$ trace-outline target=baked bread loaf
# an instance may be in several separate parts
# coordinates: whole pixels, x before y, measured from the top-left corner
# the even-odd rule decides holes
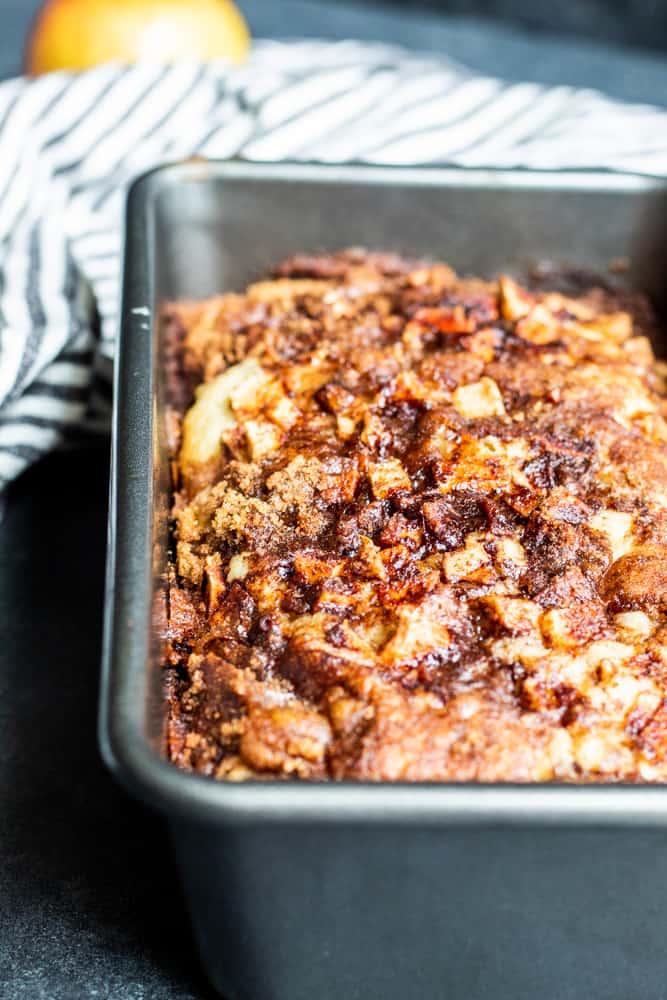
[[[582,280],[574,291],[533,290],[506,276],[494,281],[458,277],[449,267],[359,251],[291,258],[267,280],[205,302],[172,304],[165,311],[172,399],[170,429],[175,479],[173,572],[167,657],[168,754],[182,768],[229,780],[278,778],[431,781],[664,781],[667,777],[667,402],[665,368],[655,360],[649,337],[660,331],[645,299]]]

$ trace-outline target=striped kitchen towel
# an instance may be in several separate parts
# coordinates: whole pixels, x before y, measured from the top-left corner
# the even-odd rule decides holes
[[[118,307],[122,206],[126,186],[135,176],[162,161],[195,155],[223,158],[238,155],[261,161],[295,159],[383,164],[447,163],[472,167],[601,168],[667,176],[667,112],[645,106],[623,105],[592,91],[507,83],[474,75],[458,66],[391,47],[350,42],[259,42],[242,69],[219,64],[109,66],[78,75],[58,73],[31,81],[19,79],[0,84],[0,490],[47,450],[76,437],[83,427],[103,429],[108,425],[110,382]]]

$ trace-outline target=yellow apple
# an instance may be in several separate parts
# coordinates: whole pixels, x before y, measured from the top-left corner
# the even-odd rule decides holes
[[[231,0],[46,0],[37,16],[29,36],[25,56],[26,73],[37,75],[61,69],[83,69],[105,62],[131,63],[142,59],[165,62],[181,59],[209,60],[223,58],[239,64],[247,57],[250,40],[247,26],[240,12]]]

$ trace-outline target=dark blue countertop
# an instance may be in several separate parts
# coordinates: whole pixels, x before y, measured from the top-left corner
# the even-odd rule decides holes
[[[51,456],[14,486],[0,531],[0,854],[0,997],[10,1000],[188,1000],[210,996],[199,972],[161,824],[132,803],[111,781],[98,758],[95,735],[105,546],[108,445],[105,441],[82,453]],[[615,96],[667,104],[667,64],[658,56],[572,41],[530,36],[495,23],[402,13],[376,5],[364,11],[349,3],[321,3],[314,0],[246,0],[244,5],[255,35],[380,38],[451,56],[481,72],[510,78],[595,86]],[[36,2],[6,0],[0,3],[0,77],[19,71],[22,38]]]

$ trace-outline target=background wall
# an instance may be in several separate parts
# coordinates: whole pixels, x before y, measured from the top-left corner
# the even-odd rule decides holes
[[[405,9],[435,9],[452,14],[498,18],[512,23],[559,33],[572,33],[596,39],[637,45],[667,51],[667,0],[555,0],[391,0],[395,6]],[[372,3],[379,0],[362,0],[361,5]],[[317,0],[323,4],[331,4],[331,0]]]

